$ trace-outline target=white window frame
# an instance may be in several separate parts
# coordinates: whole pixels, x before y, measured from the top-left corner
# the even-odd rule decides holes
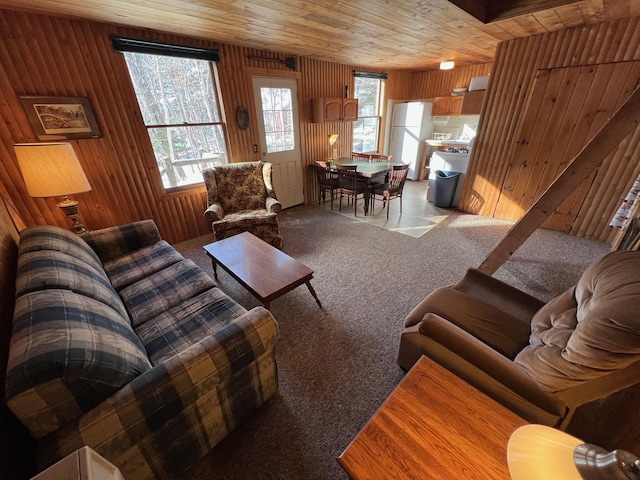
[[[210,72],[211,83],[210,88],[216,110],[213,115],[216,120],[195,123],[183,122],[160,123],[146,121],[142,115],[148,137],[153,149],[153,130],[167,129],[167,133],[172,129],[199,129],[211,127],[221,129],[220,135],[216,137],[221,140],[223,153],[218,157],[198,157],[183,159],[172,158],[168,160],[173,168],[171,174],[167,173],[165,182],[161,168],[161,163],[165,161],[156,157],[155,151],[153,159],[145,159],[148,163],[153,165],[157,175],[157,183],[162,189],[163,193],[178,193],[186,190],[201,189],[203,184],[203,180],[200,174],[201,170],[212,165],[230,163],[230,157],[227,127],[224,117],[224,107],[222,103],[216,65],[218,58],[217,50],[194,48],[168,44],[159,44],[138,40],[113,37],[113,44],[115,49],[125,54],[138,54],[168,56],[206,62]],[[185,171],[189,172],[191,182],[180,185],[171,185],[172,181],[176,181],[176,175],[181,175],[181,182]],[[127,63],[127,67],[134,89],[134,94],[141,103],[135,88],[135,80],[132,76]],[[191,151],[196,147],[191,146]]]
[[[358,120],[353,123],[352,140],[352,151],[363,153],[378,152],[380,147],[382,118],[384,96],[385,82],[387,75],[383,73],[376,73],[370,72],[354,71],[354,97],[358,99]],[[370,104],[363,104],[358,97],[358,93],[357,83],[359,79],[376,80],[379,82],[378,87],[378,94],[374,105],[373,112],[370,113],[365,110]],[[373,149],[367,149],[361,148],[356,142],[356,138],[362,138],[356,134],[357,129],[362,128],[364,131],[364,124],[370,119],[375,119],[376,123],[376,136]]]

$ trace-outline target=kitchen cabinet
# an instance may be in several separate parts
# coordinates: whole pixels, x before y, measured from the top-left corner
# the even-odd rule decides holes
[[[485,90],[476,90],[478,91],[467,92],[464,94],[461,109],[461,115],[479,115],[481,110],[483,101],[485,94]]]
[[[313,123],[338,122],[354,121],[358,119],[358,99],[352,98],[314,98],[312,101],[312,119]]]
[[[434,98],[433,106],[432,111],[432,115],[436,116],[455,115],[460,115],[463,99],[463,95],[458,96],[438,97]]]
[[[480,114],[485,92],[484,90],[479,90],[480,91],[467,92],[462,95],[445,97],[435,97],[433,102],[432,115],[436,116],[459,115],[476,115]]]

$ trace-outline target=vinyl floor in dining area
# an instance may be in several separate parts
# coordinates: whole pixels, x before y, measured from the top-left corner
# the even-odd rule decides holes
[[[388,205],[383,208],[382,197],[377,196],[375,201],[370,202],[369,215],[364,216],[364,201],[361,197],[357,201],[357,215],[354,215],[354,207],[352,203],[347,206],[347,199],[343,198],[341,211],[339,211],[339,192],[335,193],[333,204],[333,212],[358,221],[363,222],[399,233],[417,238],[423,235],[447,218],[456,208],[447,209],[435,207],[432,203],[427,201],[428,181],[413,181],[407,180],[404,187],[402,202],[402,215],[400,211],[400,198],[391,199]],[[328,195],[322,206],[327,210],[331,210],[331,203]],[[389,219],[387,220],[387,208],[389,208]]]

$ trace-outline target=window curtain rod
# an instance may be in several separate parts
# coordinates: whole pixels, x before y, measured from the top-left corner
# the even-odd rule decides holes
[[[249,55],[246,57],[250,60],[262,61],[269,62],[278,63],[286,65],[289,69],[293,70],[297,70],[297,58],[294,56],[287,57],[283,60],[275,58],[263,57]]]
[[[355,70],[353,71],[354,77],[367,78],[385,80],[388,78],[388,74],[386,73],[369,72],[363,71],[359,71]]]
[[[111,37],[114,50],[121,52],[130,52],[157,55],[161,55],[210,61],[215,62],[219,61],[218,49],[209,49],[170,44],[152,42],[143,40],[132,39],[121,37],[113,36]]]

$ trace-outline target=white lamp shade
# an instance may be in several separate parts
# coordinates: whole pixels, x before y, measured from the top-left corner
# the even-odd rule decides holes
[[[329,136],[329,141],[330,145],[334,145],[337,140],[339,136],[338,134],[333,134]]]
[[[14,148],[23,178],[30,196],[35,197],[48,197],[63,196],[90,191],[91,187],[70,143],[34,143],[32,144],[15,144]]]
[[[585,442],[553,428],[541,425],[526,425],[517,429],[510,437],[507,449],[507,461],[512,480],[538,480],[547,479],[582,480],[574,461],[574,453],[575,447]]]

